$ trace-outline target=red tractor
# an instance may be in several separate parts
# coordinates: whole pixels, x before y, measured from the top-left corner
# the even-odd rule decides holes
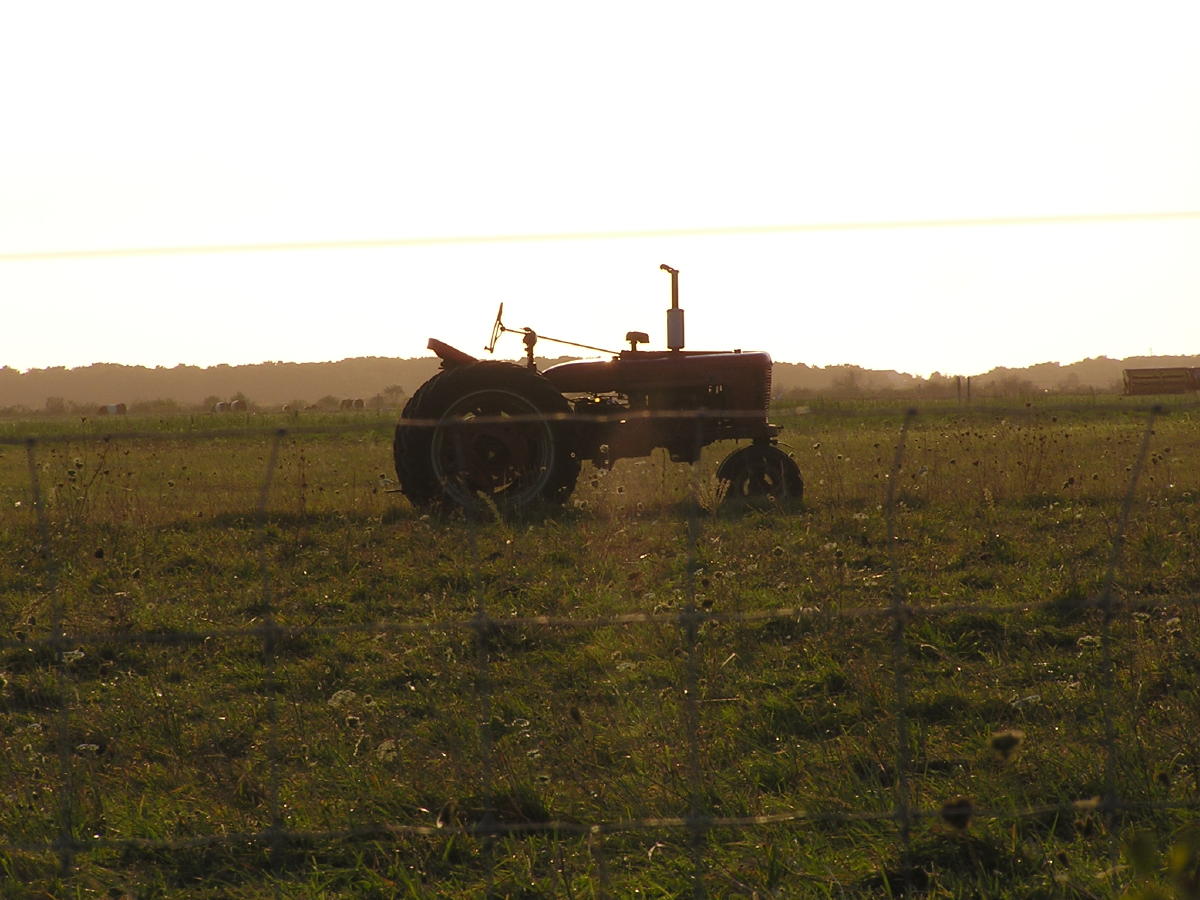
[[[640,331],[626,334],[630,349],[617,352],[552,338],[542,339],[611,354],[611,359],[563,362],[539,372],[533,358],[538,336],[531,328],[514,329],[504,326],[502,304],[486,350],[491,353],[499,337],[506,332],[523,334],[527,365],[479,359],[433,338],[427,344],[442,360],[442,369],[418,389],[405,406],[394,436],[394,458],[401,490],[416,506],[460,506],[471,511],[490,506],[509,514],[540,504],[561,504],[572,493],[584,459],[604,468],[623,458],[648,456],[656,448],[665,448],[674,462],[696,463],[704,446],[722,440],[748,440],[752,443],[733,451],[717,468],[719,496],[723,505],[755,501],[798,502],[804,489],[795,460],[776,442],[781,428],[767,421],[773,363],[767,352],[684,351],[684,317],[678,301],[678,270],[662,265],[672,278],[672,304],[668,312],[668,350],[638,349],[649,337]]]

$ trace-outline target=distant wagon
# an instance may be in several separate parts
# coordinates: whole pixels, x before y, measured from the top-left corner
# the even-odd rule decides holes
[[[1123,370],[1124,390],[1127,395],[1178,394],[1200,390],[1200,368],[1176,367],[1144,368]]]

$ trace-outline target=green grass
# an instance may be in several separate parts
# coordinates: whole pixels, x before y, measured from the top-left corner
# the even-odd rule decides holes
[[[884,499],[905,409],[878,404],[780,416],[807,483],[803,512],[690,516],[692,494],[710,504],[718,446],[694,470],[653,457],[585,473],[568,507],[555,516],[489,525],[420,515],[392,489],[389,422],[360,416],[357,428],[283,435],[263,518],[255,515],[277,428],[348,421],[246,416],[206,437],[212,416],[121,422],[136,437],[70,439],[77,421],[6,423],[5,438],[43,437],[31,449],[50,547],[32,511],[29,447],[0,444],[0,760],[5,800],[0,806],[0,893],[5,896],[282,897],[672,897],[692,894],[698,856],[686,827],[620,828],[633,820],[686,816],[747,817],[800,812],[793,822],[710,828],[698,836],[701,882],[712,896],[876,897],[914,887],[931,896],[1108,897],[1150,872],[1113,867],[1112,854],[1132,835],[1165,849],[1195,816],[1200,793],[1200,661],[1195,640],[1199,591],[1200,435],[1196,410],[1180,405],[1157,421],[1124,544],[1111,622],[1090,601],[1103,587],[1129,479],[1146,426],[1145,410],[1080,399],[1000,411],[932,404],[912,421],[896,488],[895,540],[889,542]],[[602,620],[642,611],[661,617],[646,624],[468,626],[480,607],[496,620],[541,616]],[[66,874],[52,851],[66,809],[79,850]],[[906,848],[892,817],[902,785],[919,812]],[[898,583],[916,610],[897,642],[889,612]],[[690,602],[707,614],[691,646],[673,617]],[[1111,786],[1128,806],[1112,817],[1087,805]],[[467,833],[487,820],[530,829],[491,839]],[[295,840],[253,840],[277,816]],[[969,825],[937,811],[968,797]],[[992,747],[995,733],[1023,735],[1007,755]],[[254,630],[270,621],[289,630],[273,643]],[[802,610],[786,619],[738,617],[787,607]],[[686,735],[695,710],[699,782]],[[59,616],[67,639],[56,649],[45,642]]]

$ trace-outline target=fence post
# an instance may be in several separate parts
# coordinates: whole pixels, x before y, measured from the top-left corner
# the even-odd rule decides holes
[[[268,797],[270,822],[267,833],[272,868],[275,876],[274,895],[280,897],[287,836],[281,810],[280,789],[281,785],[277,663],[278,647],[282,632],[274,616],[273,587],[268,547],[267,518],[267,505],[278,462],[282,440],[287,433],[285,429],[277,429],[274,435],[256,506],[256,518],[259,529],[259,562],[262,584],[262,596],[261,605],[263,620],[261,628],[264,687],[266,693],[268,730],[266,747],[269,768]]]
[[[1117,730],[1112,708],[1116,692],[1114,655],[1112,646],[1111,625],[1117,611],[1115,592],[1116,576],[1122,565],[1124,541],[1131,516],[1138,482],[1147,457],[1156,418],[1163,408],[1156,406],[1150,410],[1137,454],[1131,467],[1118,522],[1114,535],[1099,601],[1102,613],[1101,636],[1101,691],[1103,695],[1102,710],[1105,739],[1105,758],[1104,793],[1102,808],[1109,839],[1110,872],[1116,864],[1119,854],[1119,844],[1114,828],[1118,806],[1117,765]]]
[[[686,662],[684,698],[684,720],[688,751],[689,801],[688,826],[693,867],[692,897],[698,900],[707,896],[705,882],[704,845],[706,826],[703,821],[705,808],[700,746],[698,629],[701,616],[696,605],[696,571],[698,567],[698,547],[700,539],[700,502],[697,467],[703,435],[703,420],[698,413],[694,419],[697,460],[690,465],[687,535],[687,557],[685,577],[686,604],[680,615],[680,624],[685,642]]]
[[[492,705],[488,640],[495,627],[488,614],[481,569],[481,556],[478,533],[480,512],[467,509],[465,513],[468,533],[468,548],[472,561],[472,589],[475,601],[475,613],[470,622],[476,656],[475,690],[478,703],[478,729],[481,770],[481,794],[483,809],[479,823],[473,827],[482,840],[482,856],[485,869],[485,895],[490,897],[494,894],[495,868],[495,845],[497,821],[495,811],[495,754],[491,731]],[[466,468],[461,440],[457,447],[460,472]]]
[[[907,713],[908,693],[905,630],[911,610],[906,601],[906,594],[898,557],[896,526],[897,487],[903,463],[908,430],[918,411],[912,408],[906,410],[896,447],[886,489],[885,504],[889,563],[892,575],[892,594],[890,611],[893,622],[891,630],[894,683],[896,734],[896,798],[895,815],[901,847],[901,860],[905,892],[909,891],[911,874],[911,829],[913,817],[911,793],[908,777],[910,740]]]
[[[604,848],[604,831],[601,825],[595,824],[590,827],[587,838],[587,843],[590,854],[597,870],[599,883],[597,887],[596,896],[599,900],[607,900],[611,896],[610,889],[610,875]]]
[[[75,853],[78,847],[74,835],[75,803],[75,789],[70,732],[70,711],[67,666],[64,656],[66,645],[64,629],[66,609],[59,583],[59,564],[53,552],[48,518],[39,478],[35,451],[37,442],[35,438],[28,438],[25,443],[32,503],[41,546],[40,553],[46,565],[47,582],[46,586],[51,600],[49,644],[53,657],[60,703],[56,724],[56,750],[59,761],[58,833],[53,846],[59,857],[61,877],[70,880],[73,869]]]

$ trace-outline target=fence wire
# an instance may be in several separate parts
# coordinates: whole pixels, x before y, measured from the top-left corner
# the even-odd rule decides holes
[[[308,424],[300,420],[300,413],[278,414],[270,419],[287,419],[286,424],[259,425],[262,415],[257,413],[231,413],[190,416],[187,430],[153,429],[118,430],[111,421],[95,420],[85,427],[49,431],[36,435],[0,433],[0,446],[52,446],[61,444],[129,441],[167,443],[231,439],[326,436],[373,433],[392,428],[395,422],[376,411],[357,411],[351,421]],[[1200,412],[1200,401],[1182,395],[1167,404],[1146,402],[1139,397],[1070,403],[1055,397],[1013,405],[1010,400],[978,400],[968,403],[951,399],[930,402],[925,411],[954,419],[1053,423],[1058,416],[1141,416]],[[772,417],[812,420],[834,419],[904,421],[911,412],[913,420],[920,417],[921,408],[911,406],[899,412],[895,401],[840,400],[821,398],[771,409]],[[657,410],[633,409],[619,412],[588,412],[587,423],[614,424],[644,421],[684,424],[725,420],[733,422],[762,419],[763,410]],[[506,414],[502,416],[477,415],[464,422],[406,416],[403,421],[407,427],[422,428],[520,422],[525,416]],[[580,424],[580,415],[572,413],[542,413],[535,421]],[[241,421],[237,426],[199,427],[231,418]]]
[[[50,614],[43,633],[0,639],[0,648],[51,658],[61,701],[54,719],[58,786],[53,841],[0,841],[0,851],[51,854],[58,859],[60,878],[74,878],[80,855],[104,850],[176,852],[227,845],[259,845],[267,850],[278,897],[288,847],[369,841],[406,836],[444,840],[456,836],[480,839],[487,892],[495,890],[497,839],[530,834],[583,838],[593,865],[597,896],[613,896],[613,863],[605,838],[627,833],[680,832],[688,845],[692,897],[709,896],[708,833],[720,830],[849,826],[859,823],[894,823],[905,891],[910,887],[913,828],[922,821],[951,820],[946,808],[923,808],[913,799],[909,628],[916,622],[966,613],[1017,618],[1056,608],[1057,601],[957,603],[911,595],[904,579],[900,530],[905,511],[899,492],[917,410],[909,409],[902,417],[882,501],[891,585],[876,605],[811,604],[728,611],[701,608],[696,583],[707,519],[697,467],[691,467],[682,541],[685,564],[679,608],[604,615],[496,615],[490,608],[483,580],[482,534],[496,526],[476,516],[464,517],[461,561],[468,572],[473,615],[354,623],[280,623],[268,541],[258,546],[261,590],[256,624],[247,627],[128,629],[67,633],[68,611],[38,459],[40,447],[79,443],[198,442],[256,437],[270,440],[254,513],[264,529],[270,521],[272,492],[285,439],[379,430],[371,424],[253,429],[211,429],[183,434],[158,432],[78,433],[19,438],[0,436],[0,445],[24,445],[31,511],[45,571]],[[332,830],[289,829],[281,796],[284,755],[281,748],[279,650],[283,641],[352,634],[395,637],[458,631],[471,635],[474,648],[474,687],[482,812],[477,821],[465,824],[449,820],[430,825],[381,822]],[[112,645],[183,646],[255,641],[261,649],[261,695],[266,705],[267,821],[260,830],[231,830],[196,836],[110,838],[79,835],[77,765],[72,750],[73,705],[66,651]],[[893,694],[895,792],[891,811],[800,809],[758,814],[717,815],[707,799],[700,662],[701,628],[711,623],[831,622],[869,620],[889,621]],[[489,643],[493,635],[513,629],[589,630],[667,625],[677,630],[683,660],[678,712],[685,767],[686,807],[679,816],[637,816],[588,822],[552,819],[524,822],[501,821],[496,811],[497,760],[491,731],[495,690]],[[1099,612],[1104,780],[1102,794],[1069,802],[1001,810],[970,807],[971,818],[1017,821],[1035,817],[1099,814],[1108,828],[1110,854],[1115,865],[1122,813],[1200,809],[1200,800],[1148,802],[1121,797],[1117,757],[1122,739],[1113,708],[1119,670],[1112,624],[1131,602],[1118,596],[1124,548],[1161,410],[1145,411],[1145,423],[1130,461],[1100,591],[1080,600],[1075,608]],[[1152,607],[1195,606],[1200,598],[1189,593],[1136,598]],[[991,417],[1028,415],[1029,408],[987,408]],[[667,418],[695,420],[698,434],[707,414],[677,414]],[[408,422],[413,426],[436,426],[438,422]],[[1106,408],[1129,414],[1128,406]],[[895,409],[878,413],[895,418]]]

